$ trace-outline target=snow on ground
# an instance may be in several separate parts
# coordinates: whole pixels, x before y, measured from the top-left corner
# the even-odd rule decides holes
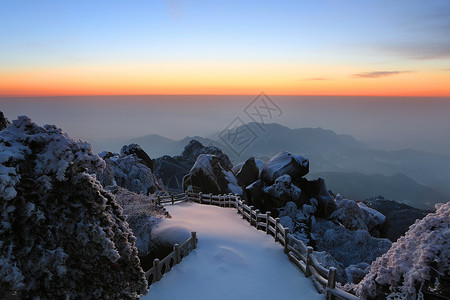
[[[198,300],[225,299],[323,299],[323,295],[318,294],[310,279],[306,278],[303,273],[292,264],[284,253],[281,245],[274,242],[274,238],[252,227],[238,215],[235,209],[189,203],[185,203],[166,207],[174,219],[167,219],[162,221],[156,231],[167,232],[173,232],[174,227],[178,227],[188,236],[186,231],[196,231],[199,239],[198,247],[186,257],[159,281],[151,285],[148,295],[140,299],[194,299]]]

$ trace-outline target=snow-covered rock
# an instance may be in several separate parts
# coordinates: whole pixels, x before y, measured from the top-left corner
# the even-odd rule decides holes
[[[104,161],[91,151],[91,146],[87,143],[73,140],[60,129],[52,125],[38,126],[27,117],[21,116],[0,133],[0,298],[4,298],[16,292],[18,298],[55,299],[95,298],[100,299],[137,299],[147,291],[147,283],[139,260],[134,236],[126,221],[121,208],[110,193],[105,191],[95,178],[88,174],[86,170],[106,167]]]
[[[243,192],[241,187],[237,184],[237,180],[235,176],[228,167],[229,165],[217,156],[209,154],[200,154],[195,163],[188,174],[183,179],[183,188],[185,191],[194,190],[199,190],[204,193],[223,194],[233,193],[234,194],[242,194]]]
[[[184,150],[181,155],[171,157],[166,155],[154,160],[154,174],[162,180],[164,186],[168,189],[182,191],[183,189],[183,177],[189,173],[200,154],[211,154],[219,157],[222,161],[222,166],[227,170],[231,169],[232,165],[227,155],[222,152],[219,148],[212,146],[205,146],[195,140],[191,140]]]
[[[338,221],[349,230],[363,230],[371,232],[374,228],[383,224],[386,219],[384,215],[374,209],[368,207],[363,203],[358,203],[352,200],[346,199],[339,195],[337,195],[335,199],[337,206],[337,210],[333,212],[330,218]]]
[[[154,166],[152,160],[144,150],[137,144],[131,144],[129,145],[124,145],[121,150],[121,156],[123,156],[134,155],[136,159],[138,162],[143,164],[149,168],[150,168],[153,173]]]
[[[391,247],[391,242],[387,239],[376,238],[371,236],[367,231],[361,230],[351,231],[341,225],[331,221],[318,218],[315,223],[312,223],[311,230],[316,238],[316,243],[317,251],[327,251],[338,261],[345,267],[363,262],[370,263],[378,257],[385,253]]]
[[[287,152],[281,152],[276,155],[269,160],[264,166],[261,172],[261,176],[260,177],[265,183],[270,185],[274,183],[276,179],[283,175],[287,174],[294,180],[301,177],[305,175],[309,172],[309,163],[308,159],[304,158],[303,156],[294,154]]]
[[[356,289],[359,295],[365,295],[374,296],[383,295],[387,292],[393,297],[400,299],[415,299],[418,297],[423,297],[422,291],[429,290],[439,291],[442,286],[444,278],[450,276],[450,202],[443,204],[436,204],[436,213],[431,213],[411,226],[404,236],[400,237],[385,254],[372,263],[369,272],[359,284]],[[447,287],[447,298],[448,296],[448,285]]]
[[[291,201],[296,203],[300,203],[299,202],[301,191],[298,187],[293,184],[290,175],[284,174],[275,180],[274,184],[265,188],[264,191],[265,195],[264,200],[266,207],[271,208],[276,208],[285,206],[287,202]]]

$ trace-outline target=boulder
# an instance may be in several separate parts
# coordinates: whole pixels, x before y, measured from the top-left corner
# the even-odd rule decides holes
[[[154,175],[161,179],[166,189],[177,191],[182,191],[183,176],[187,175],[192,167],[192,164],[188,162],[180,160],[176,158],[165,155],[165,156],[155,159],[154,164]]]
[[[222,150],[217,147],[213,146],[205,146],[196,140],[191,140],[182,153],[178,158],[182,161],[192,162],[192,166],[196,161],[199,155],[204,154],[211,154],[216,156],[220,158],[222,162],[223,167],[228,170],[232,170],[233,166],[230,160],[227,155],[222,152]]]
[[[242,164],[238,172],[236,173],[236,177],[238,181],[239,186],[244,187],[245,187],[258,180],[259,178],[259,171],[258,167],[255,162],[255,158],[251,157]]]
[[[274,184],[268,187],[264,188],[264,202],[267,207],[272,208],[277,208],[284,207],[287,202],[291,201],[299,205],[301,190],[296,186],[292,182],[290,175],[286,174],[276,179]]]
[[[309,201],[309,199],[314,198],[318,200],[316,217],[326,218],[332,214],[336,209],[336,204],[333,198],[327,190],[325,182],[323,178],[319,178],[315,180],[308,180],[304,178],[300,178],[295,181],[294,184],[299,187],[302,191],[300,202],[304,203]]]
[[[382,226],[377,229],[381,231],[381,236],[386,237],[394,242],[408,231],[409,227],[417,220],[423,219],[431,211],[427,211],[415,208],[408,205],[391,200],[384,199],[381,195],[374,198],[368,199],[362,202],[368,207],[374,209],[386,216],[386,222]]]
[[[184,191],[197,190],[204,192],[202,193],[225,194],[231,193],[240,195],[243,193],[242,189],[238,186],[236,178],[229,168],[229,164],[220,157],[209,154],[200,154],[190,171],[183,179],[183,187]]]
[[[364,230],[370,232],[378,226],[382,225],[385,222],[386,218],[384,215],[374,209],[368,207],[363,203],[358,203],[352,200],[342,198],[339,194],[335,199],[335,203],[337,204],[337,210],[331,214],[330,218],[338,221],[345,227],[350,230]]]
[[[161,157],[154,160],[154,172],[157,177],[161,179],[165,188],[176,191],[183,191],[183,177],[188,174],[200,154],[211,154],[221,158],[221,165],[227,170],[231,170],[232,165],[227,155],[224,154],[219,148],[210,146],[206,147],[196,140],[191,140],[184,150],[181,155],[172,157],[166,156]]]
[[[309,160],[300,155],[296,155],[288,152],[281,152],[276,155],[269,160],[262,169],[260,178],[267,184],[270,185],[274,183],[276,179],[283,175],[287,174],[294,180],[298,179],[305,175],[309,172]]]
[[[245,187],[245,194],[248,200],[248,204],[254,206],[262,211],[266,210],[263,199],[263,191],[265,186],[263,181],[262,180],[258,180],[253,183]]]
[[[153,173],[154,169],[154,164],[152,160],[144,150],[137,144],[132,144],[128,145],[124,145],[121,150],[121,155],[124,156],[131,155],[135,155],[138,161],[139,162],[145,165],[149,168],[150,168]]]

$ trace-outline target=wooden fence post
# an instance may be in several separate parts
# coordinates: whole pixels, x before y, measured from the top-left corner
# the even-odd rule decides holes
[[[209,194],[210,199],[210,203],[208,204],[212,205],[212,193]]]
[[[155,267],[155,272],[156,274],[154,282],[155,281],[159,281],[161,278],[162,277],[161,272],[161,268],[159,259],[155,258],[157,259],[154,259],[153,264],[154,269]]]
[[[326,299],[329,300],[334,300],[335,298],[334,294],[329,291],[335,288],[336,278],[336,268],[331,266],[328,272],[328,278],[326,295]]]
[[[290,233],[290,229],[289,228],[285,228],[285,236],[284,253],[287,254],[289,253],[289,249],[288,247],[289,243],[289,239],[288,234]]]
[[[254,206],[250,206],[250,221],[249,219],[250,225],[253,225],[253,212]]]
[[[276,218],[275,221],[275,242],[278,242],[278,231],[279,233],[278,224],[280,223],[280,219],[278,218]]]
[[[202,201],[202,192],[199,192],[199,202],[201,205]]]
[[[197,239],[196,232],[191,232],[191,236],[193,241],[193,249],[196,249],[197,245]]]
[[[173,206],[174,203],[174,196],[172,193],[171,198],[171,202]]]
[[[271,216],[271,212],[269,211],[267,211],[266,214],[266,234],[269,234],[270,232],[269,226],[270,224],[270,220],[269,220]]]
[[[181,259],[180,254],[179,244],[175,244],[173,248],[175,253],[175,263],[173,264],[177,264],[180,263]]]
[[[258,220],[258,215],[260,212],[259,208],[258,210],[257,208],[255,211],[255,228],[258,229],[258,222],[259,218]]]
[[[308,277],[311,275],[310,267],[311,261],[311,256],[313,252],[313,248],[310,246],[307,247],[306,260],[305,264],[306,266],[306,270],[305,276]]]

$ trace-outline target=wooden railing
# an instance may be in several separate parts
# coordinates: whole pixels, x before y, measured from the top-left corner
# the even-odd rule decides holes
[[[326,298],[331,300],[336,298],[354,300],[362,299],[336,286],[336,268],[332,267],[328,269],[321,265],[313,253],[313,248],[304,244],[303,241],[297,239],[290,233],[290,229],[282,226],[279,218],[273,218],[270,212],[262,213],[257,209],[255,210],[253,206],[249,206],[242,201],[238,195],[229,194],[227,195],[217,195],[197,193],[187,193],[189,200],[203,204],[217,205],[223,207],[235,207],[238,213],[253,226],[257,229],[262,230],[274,237],[275,241],[279,243],[284,247],[284,251],[292,262],[308,277],[312,280],[314,285],[320,294],[326,294]]]
[[[196,248],[197,244],[197,239],[196,232],[192,232],[190,238],[180,245],[175,244],[171,253],[161,260],[155,259],[153,263],[153,267],[146,271],[145,275],[149,286],[153,283],[159,281],[165,273],[169,272],[176,264],[180,263],[183,258],[189,254],[192,250]]]
[[[155,203],[159,205],[169,204],[173,204],[172,205],[178,202],[188,201],[188,197],[186,193],[180,193],[178,194],[174,194],[163,196],[157,196],[156,200],[155,198]]]

